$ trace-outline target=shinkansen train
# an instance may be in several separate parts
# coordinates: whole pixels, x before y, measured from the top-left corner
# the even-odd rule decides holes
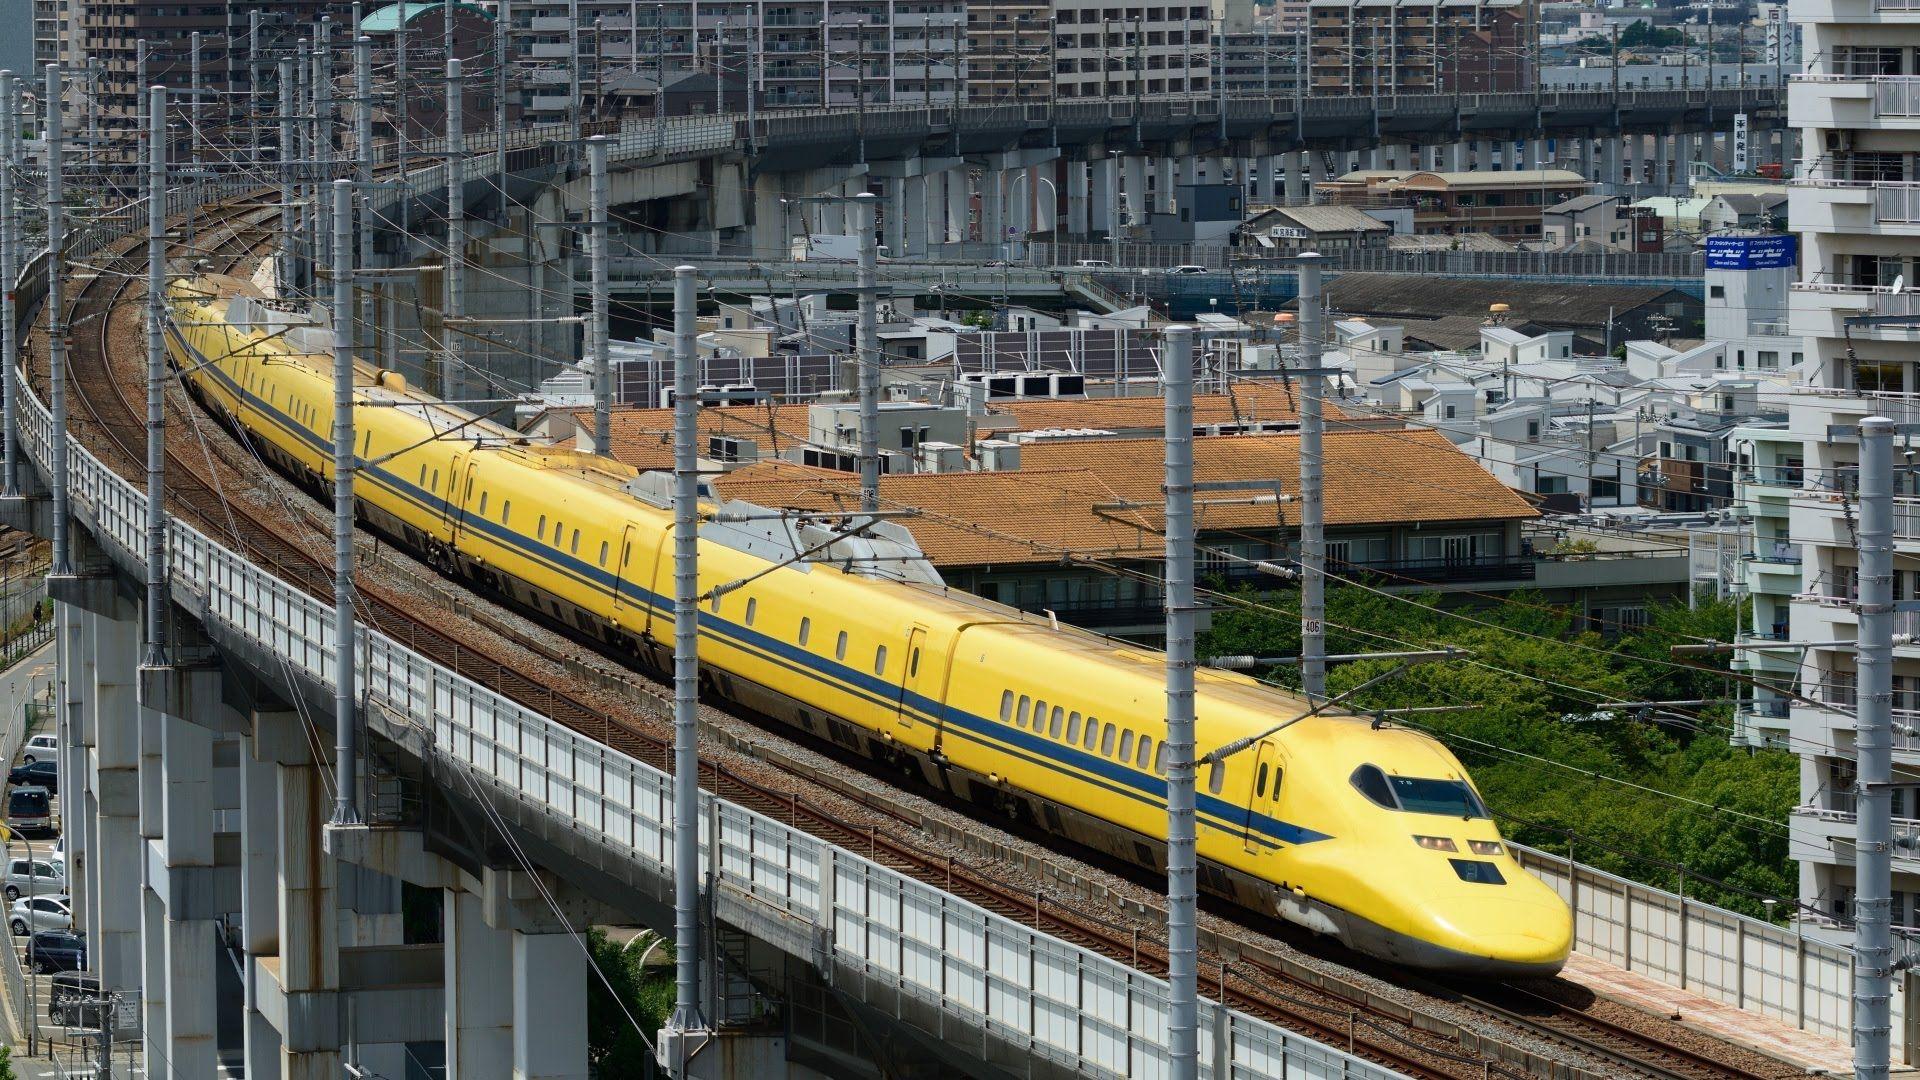
[[[736,584],[700,606],[699,650],[705,694],[737,703],[875,760],[915,770],[927,783],[981,806],[1016,813],[1063,837],[1156,870],[1164,867],[1165,769],[1163,655],[1030,616],[942,585],[903,527],[888,521],[853,529],[725,501],[703,484],[699,587]],[[1332,936],[1367,955],[1430,971],[1494,978],[1552,974],[1569,956],[1572,917],[1565,901],[1517,864],[1459,760],[1433,737],[1365,717],[1310,711],[1303,699],[1237,674],[1201,669],[1196,697],[1198,753],[1296,720],[1198,776],[1199,879],[1204,890]],[[399,374],[360,365],[355,393],[358,510],[364,523],[446,572],[489,589],[644,665],[669,670],[672,620],[670,477],[530,440],[412,389]],[[172,286],[168,352],[207,407],[246,431],[259,449],[295,478],[319,485],[331,472],[331,334],[320,317],[262,297],[247,281],[209,275]]]

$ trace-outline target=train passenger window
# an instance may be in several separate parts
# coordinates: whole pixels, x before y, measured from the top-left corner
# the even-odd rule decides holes
[[[1015,724],[1021,728],[1027,728],[1030,708],[1032,703],[1030,698],[1024,694],[1019,698]]]
[[[478,506],[478,514],[483,517],[485,516],[489,497],[487,492],[482,491]]]
[[[1378,767],[1368,764],[1357,768],[1351,776],[1351,782],[1358,791],[1371,801],[1384,808],[1392,810],[1399,809],[1392,792],[1384,775]]]
[[[598,562],[601,567],[606,567],[610,549],[609,542],[603,541],[600,546],[599,553]],[[749,603],[749,613],[753,609],[751,600]],[[749,615],[749,622],[751,622],[751,615]]]
[[[1086,749],[1091,750],[1096,748],[1100,726],[1100,722],[1094,717],[1088,716],[1086,722],[1083,745]]]
[[[848,634],[845,630],[838,632],[835,651],[835,656],[836,660],[844,660],[847,652],[848,644]]]
[[[511,500],[504,500],[502,506],[502,515],[501,520],[503,525],[510,524],[510,518]]]
[[[1066,741],[1070,744],[1077,744],[1080,739],[1081,716],[1076,710],[1068,713],[1066,733]]]
[[[1142,770],[1147,769],[1150,761],[1153,744],[1151,737],[1143,734],[1139,738],[1138,749],[1135,761],[1136,767]]]
[[[438,491],[438,486],[439,470],[434,470],[431,479],[431,490]]]
[[[371,443],[372,431],[367,431],[363,440],[362,457],[371,457]]]
[[[544,538],[546,521],[546,514],[539,515],[536,532],[536,538]]]
[[[748,597],[745,613],[745,624],[751,626],[755,619],[757,611],[757,598]],[[604,544],[603,546],[603,564],[604,562]]]
[[[1165,742],[1161,743],[1155,746],[1153,758],[1153,771],[1164,778],[1167,774],[1165,755]]]
[[[910,652],[908,668],[908,676],[913,677],[917,676],[918,661],[920,656],[920,650],[917,647]]]
[[[798,644],[802,646],[807,646],[810,635],[810,617],[803,617],[800,623],[798,633]]]
[[[873,669],[875,675],[884,675],[887,661],[887,648],[884,644],[876,647],[875,659]]]
[[[1051,711],[1048,729],[1048,736],[1057,739],[1061,736],[1064,722],[1064,709],[1057,705],[1053,705]]]
[[[1271,793],[1272,799],[1277,802],[1280,795],[1284,770],[1276,767],[1274,771]]]
[[[1122,731],[1120,738],[1118,758],[1123,764],[1132,757],[1134,737],[1134,733],[1129,729]]]
[[[420,486],[424,487],[427,479],[427,465],[421,464],[418,482]]]
[[[1262,762],[1258,768],[1255,789],[1255,797],[1265,797],[1270,771],[1269,763]]]
[[[1002,723],[1012,723],[1014,704],[1014,693],[1010,690],[1003,690],[1000,708],[1000,718]]]
[[[1112,756],[1114,749],[1117,732],[1116,726],[1112,724],[1106,724],[1102,730],[1100,746],[1100,753],[1104,756]]]
[[[1223,762],[1210,762],[1207,782],[1209,793],[1218,794],[1223,790],[1226,768]]]
[[[631,542],[627,542],[623,544],[621,560],[623,567],[631,562]],[[805,644],[803,636],[802,644]]]
[[[570,553],[577,554],[578,552],[581,534],[579,529],[575,528],[572,533],[570,547]]]
[[[1033,726],[1035,731],[1039,732],[1044,728],[1048,707],[1044,699],[1036,699],[1033,712]]]
[[[564,532],[564,524],[560,521],[556,519],[553,537],[553,544],[556,548],[561,545]]]

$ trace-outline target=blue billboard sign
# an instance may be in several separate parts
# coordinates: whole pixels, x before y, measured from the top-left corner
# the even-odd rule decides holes
[[[1761,236],[1743,236],[1709,237],[1707,241],[1706,269],[1748,270],[1795,266],[1797,255],[1797,237],[1790,235],[1765,235]]]

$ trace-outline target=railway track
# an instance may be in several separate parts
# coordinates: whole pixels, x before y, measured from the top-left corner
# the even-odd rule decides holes
[[[882,829],[848,821],[793,791],[757,782],[710,762],[702,762],[702,787],[1016,921],[1160,976],[1167,968],[1163,941],[998,880]],[[1460,1047],[1364,1000],[1343,998],[1270,967],[1202,955],[1202,990],[1234,1007],[1414,1077],[1447,1080],[1501,1076],[1523,1080],[1532,1074]],[[73,334],[69,354],[70,399],[76,403],[75,430],[90,428],[103,438],[91,444],[128,477],[144,476],[145,423],[143,363],[114,365],[113,314],[134,298],[133,281],[144,280],[144,241],[133,237],[94,258],[100,266],[70,299],[69,327],[89,331]],[[358,585],[361,620],[458,674],[655,767],[670,771],[671,741],[594,706],[521,669],[528,658],[475,645],[443,630],[417,597],[394,594],[364,579]],[[330,524],[311,506],[285,508],[305,527],[304,544],[280,521],[265,520],[242,500],[229,498],[215,456],[188,434],[195,420],[177,398],[170,401],[167,458],[168,508],[319,598],[332,597]],[[202,259],[227,272],[268,247],[275,212],[241,200],[199,213]],[[1675,1073],[1623,1050],[1601,1056],[1657,1080],[1753,1080],[1753,1074],[1730,1070]],[[563,659],[523,636],[512,644],[552,664]],[[1532,1032],[1541,1025],[1514,1013],[1508,1020]],[[873,802],[866,805],[910,825],[919,824]],[[1567,1046],[1574,1037],[1561,1031],[1551,1036]],[[138,402],[129,397],[128,385],[143,387]]]
[[[1775,1080],[1788,1074],[1786,1067],[1774,1073],[1759,1073],[1719,1060],[1705,1052],[1693,1049],[1671,1035],[1665,1037],[1631,1027],[1547,995],[1510,983],[1491,991],[1478,990],[1460,995],[1476,1008],[1533,1031],[1543,1038],[1666,1080]],[[1685,1035],[1697,1039],[1705,1037],[1687,1031]]]

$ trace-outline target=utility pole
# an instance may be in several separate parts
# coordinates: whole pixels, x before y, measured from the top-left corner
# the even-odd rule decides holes
[[[708,1026],[700,1008],[699,851],[699,814],[697,706],[698,680],[698,501],[696,312],[695,267],[683,265],[674,270],[674,624],[674,909],[676,977],[675,1006],[660,1044],[662,1061],[674,1078],[685,1078],[691,1053]]]
[[[294,60],[283,57],[278,61],[277,74],[279,105],[279,159],[281,178],[281,203],[282,245],[277,290],[281,299],[288,299],[293,295],[299,276],[298,238],[300,231],[295,221],[297,201],[295,163],[298,150],[294,124]]]
[[[372,69],[373,59],[373,39],[365,35],[356,35],[354,46],[356,111],[356,178],[364,190],[369,190],[374,178]],[[365,341],[379,342],[374,293],[363,289],[358,299],[360,314],[353,336],[356,346]],[[357,265],[365,269],[373,264],[373,230],[369,221],[356,230],[358,240]]]
[[[297,119],[297,148],[293,167],[297,180],[302,258],[301,295],[310,295],[311,285],[317,273],[319,237],[313,232],[313,223],[317,216],[312,189],[313,163],[316,159],[312,122],[312,51],[308,42],[303,38],[296,46],[296,66],[295,115]]]
[[[259,39],[261,20],[261,13],[257,8],[249,12],[247,44],[248,56],[248,118],[250,161],[256,164],[260,161],[261,137],[258,111],[261,76],[259,61]]]
[[[1860,506],[1856,712],[1857,782],[1857,837],[1855,847],[1853,1042],[1856,1080],[1885,1080],[1890,1071],[1890,999],[1893,971],[1891,920],[1891,863],[1893,842],[1890,786],[1892,778],[1891,656],[1894,601],[1892,550],[1892,421],[1875,415],[1860,422]]]
[[[860,230],[858,241],[856,356],[860,428],[859,437],[859,455],[862,511],[871,513],[879,510],[878,480],[880,471],[877,441],[879,379],[881,358],[878,334],[877,287],[876,195],[864,191],[852,197]]]
[[[197,168],[203,161],[203,141],[201,104],[202,82],[202,34],[196,30],[190,34],[190,88],[189,113],[191,160]]]
[[[147,643],[142,667],[159,668],[167,666],[168,567],[167,560],[169,521],[165,505],[164,397],[166,382],[166,363],[163,335],[167,317],[165,266],[166,184],[165,87],[155,86],[149,89],[147,291],[147,384],[146,451],[147,495],[146,566]]]
[[[136,54],[135,95],[136,117],[135,131],[136,153],[135,163],[137,169],[140,159],[139,148],[148,136],[148,102],[145,88],[150,85],[148,77],[148,42],[143,38],[136,40]],[[142,197],[146,196],[145,179],[142,176]]]
[[[1326,673],[1324,617],[1325,565],[1322,488],[1323,383],[1320,371],[1323,344],[1321,278],[1322,256],[1312,251],[1298,256],[1302,402],[1300,424],[1300,471],[1301,667],[1303,688],[1310,697],[1324,698]]]
[[[1165,669],[1166,692],[1168,977],[1169,981],[1168,1042],[1171,1080],[1195,1080],[1198,1072],[1197,912],[1197,841],[1195,775],[1195,562],[1193,509],[1192,328],[1177,324],[1166,329],[1164,359],[1165,416],[1165,586],[1163,594],[1166,644]]]
[[[352,574],[353,570],[354,478],[353,358],[347,327],[352,300],[353,236],[352,181],[343,178],[332,182],[333,300],[334,454],[334,576],[336,789],[332,825],[350,825],[360,823],[357,786],[357,737],[355,708],[357,656]]]
[[[58,63],[46,66],[43,93],[45,113],[46,165],[46,236],[48,293],[46,298],[51,424],[51,497],[52,527],[50,576],[70,576],[73,572],[69,545],[68,496],[68,439],[66,369],[66,340],[64,272],[66,265],[63,178],[64,123],[61,106],[62,77]]]
[[[444,309],[442,319],[442,345],[445,353],[442,397],[457,401],[467,396],[462,332],[455,324],[464,314],[464,258],[466,242],[464,226],[464,159],[462,62],[454,57],[446,61],[446,161],[447,247],[444,276]]]
[[[15,168],[21,120],[15,108],[16,79],[11,71],[0,71],[0,369],[0,385],[3,389],[3,411],[4,469],[0,479],[0,497],[15,498],[19,496],[18,474],[17,381],[19,335],[14,287],[17,276],[18,246],[22,232],[16,214]]]
[[[399,13],[403,16],[397,20],[394,38],[395,58],[395,89],[393,114],[396,124],[395,155],[396,165],[401,176],[408,175],[408,142],[413,100],[408,90],[409,57],[407,20],[404,16],[408,9],[402,8]],[[410,234],[411,199],[403,197],[399,200],[401,232]]]
[[[331,64],[331,40],[332,20],[330,16],[321,18],[313,54],[313,142],[315,153],[312,159],[314,199],[316,210],[314,251],[317,259],[322,256],[332,262],[329,241],[332,234],[332,198],[326,191],[333,178],[334,145]]]
[[[609,304],[609,197],[607,176],[609,140],[604,136],[595,136],[588,140],[589,174],[589,235],[591,246],[591,316],[588,327],[588,341],[594,389],[594,453],[603,456],[610,456],[610,414],[612,393],[608,336]]]
[[[579,0],[568,0],[569,58],[568,62],[569,94],[568,107],[569,139],[572,146],[577,146],[582,137],[581,95],[582,89],[580,66],[581,53]],[[660,92],[657,86],[656,95]],[[578,152],[570,148],[570,152]]]

